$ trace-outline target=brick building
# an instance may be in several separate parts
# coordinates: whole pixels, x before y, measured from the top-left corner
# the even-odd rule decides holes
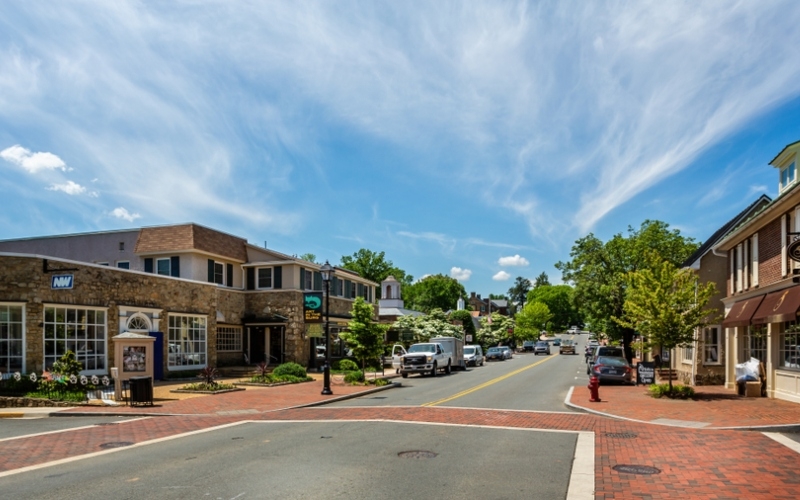
[[[725,382],[727,387],[735,388],[735,365],[751,358],[757,358],[765,366],[764,394],[771,397],[800,402],[800,337],[797,314],[800,303],[800,286],[795,282],[800,276],[800,239],[800,188],[797,181],[797,163],[800,141],[785,147],[770,163],[779,173],[779,196],[739,225],[714,246],[714,254],[727,256],[726,297],[721,301],[725,304],[726,315],[722,325],[725,329],[725,348],[727,352],[725,367]]]
[[[113,336],[128,331],[156,336],[156,364],[162,373],[244,363],[245,358],[253,364],[268,359],[273,363],[292,361],[311,367],[317,363],[318,347],[324,345],[322,324],[307,322],[303,312],[305,295],[325,293],[319,265],[250,244],[245,240],[195,223],[125,230],[0,241],[0,372],[37,371],[49,366],[68,350],[74,351],[88,374],[106,374],[113,363]],[[333,360],[344,355],[337,333],[347,326],[353,301],[359,296],[374,304],[375,284],[350,271],[336,268],[330,284],[330,310]]]

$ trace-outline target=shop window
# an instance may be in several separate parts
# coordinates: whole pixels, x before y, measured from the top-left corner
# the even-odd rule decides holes
[[[107,316],[105,309],[55,306],[45,306],[44,311],[43,333],[44,339],[44,366],[49,368],[68,351],[75,353],[76,358],[83,366],[83,374],[102,374],[106,372],[107,342],[106,334],[107,330],[106,320]]]
[[[217,326],[217,351],[239,352],[243,352],[242,341],[242,328],[234,326]]]
[[[765,325],[757,325],[748,327],[748,332],[745,338],[745,360],[749,360],[751,358],[755,358],[766,364],[767,358],[767,330]]]
[[[782,368],[800,370],[800,326],[794,321],[784,323],[784,333],[781,334],[779,348],[779,366]]]
[[[703,349],[704,355],[703,359],[705,364],[720,364],[721,360],[720,359],[721,341],[720,334],[721,326],[711,326],[703,329]]]
[[[168,368],[173,369],[195,369],[206,365],[207,329],[207,320],[205,316],[182,315],[170,314],[168,324]]]
[[[24,372],[24,306],[17,304],[0,304],[0,373]]]

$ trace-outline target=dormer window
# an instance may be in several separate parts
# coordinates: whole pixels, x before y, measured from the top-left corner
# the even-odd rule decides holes
[[[780,174],[780,191],[782,192],[795,182],[796,178],[796,168],[794,160],[788,166],[781,169]]]

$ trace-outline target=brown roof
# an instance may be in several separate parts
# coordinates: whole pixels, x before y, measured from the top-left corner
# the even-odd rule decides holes
[[[165,252],[187,250],[198,250],[242,262],[247,262],[247,255],[245,247],[246,240],[195,224],[152,227],[145,227],[140,230],[135,249],[136,254],[146,253]]]

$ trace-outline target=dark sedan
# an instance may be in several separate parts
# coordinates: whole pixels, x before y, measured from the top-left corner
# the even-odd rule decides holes
[[[595,362],[591,367],[591,375],[597,376],[600,382],[619,382],[629,384],[633,384],[633,379],[634,371],[627,361],[624,357],[608,356],[601,356],[596,358]]]
[[[498,360],[505,361],[506,355],[503,349],[499,347],[490,347],[486,352],[486,361],[493,360]]]

